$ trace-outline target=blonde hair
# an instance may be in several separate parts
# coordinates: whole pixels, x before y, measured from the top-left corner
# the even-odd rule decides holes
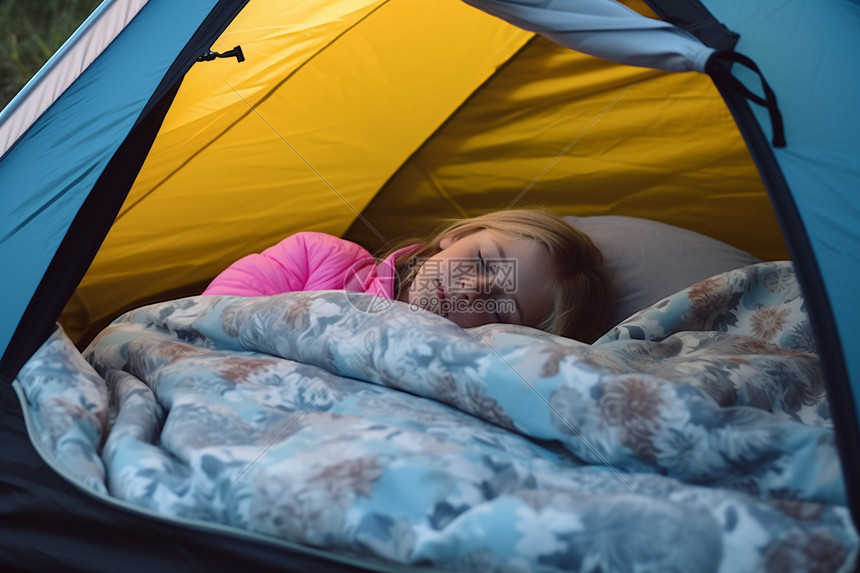
[[[551,312],[537,325],[541,330],[591,343],[606,331],[612,310],[613,290],[609,276],[603,264],[603,256],[589,236],[573,227],[559,215],[542,209],[516,209],[489,213],[471,218],[451,220],[427,240],[414,240],[405,244],[420,243],[420,247],[397,258],[394,262],[400,282],[396,292],[409,287],[424,260],[441,252],[440,242],[447,237],[459,238],[474,232],[488,229],[516,236],[533,239],[546,248],[554,263],[557,282],[553,285],[554,299]]]

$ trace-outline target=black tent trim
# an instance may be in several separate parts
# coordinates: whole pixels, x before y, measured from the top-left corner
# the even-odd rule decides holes
[[[818,350],[835,428],[836,440],[841,462],[849,507],[855,527],[860,528],[860,492],[850,486],[860,483],[860,459],[854,453],[860,451],[860,427],[844,355],[840,344],[826,344],[828,340],[840,340],[834,317],[813,249],[795,201],[769,141],[752,110],[748,92],[731,74],[732,58],[718,58],[709,63],[708,73],[727,105],[745,141],[765,185],[792,259],[805,261],[795,269],[803,291],[813,332],[818,344]],[[739,36],[717,21],[699,0],[644,0],[663,19],[688,30],[709,46],[722,50],[728,36],[734,37],[733,47]],[[702,18],[703,22],[693,25],[697,18]]]
[[[860,483],[860,459],[852,453],[860,451],[860,429],[844,355],[840,344],[827,344],[826,341],[839,339],[833,313],[814,253],[796,204],[764,134],[754,116],[747,99],[729,86],[715,82],[737,123],[765,183],[793,260],[803,260],[804,264],[795,268],[805,299],[813,332],[818,343],[817,347],[834,423],[836,440],[842,466],[848,502],[854,526],[860,528],[860,493],[851,488],[851,484]]]
[[[99,249],[124,201],[147,155],[184,76],[200,55],[208,51],[227,26],[244,7],[249,0],[220,0],[204,20],[184,48],[179,53],[145,106],[128,136],[111,159],[72,222],[16,328],[0,362],[0,383],[11,381],[23,365],[54,330],[56,319],[80,282]]]
[[[0,522],[0,561],[7,570],[24,571],[141,572],[201,572],[249,569],[255,571],[317,571],[322,572],[383,571],[402,573],[408,569],[378,563],[359,561],[275,539],[269,541],[260,536],[202,522],[187,523],[177,519],[150,515],[146,511],[86,490],[62,474],[62,470],[47,463],[28,435],[30,427],[20,406],[24,399],[22,392],[8,383],[0,386],[0,464],[4,469],[0,478],[0,502],[3,518]],[[409,573],[419,573],[421,569],[409,568]]]

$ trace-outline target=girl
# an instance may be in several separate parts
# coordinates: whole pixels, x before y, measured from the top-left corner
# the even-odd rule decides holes
[[[569,225],[563,218],[545,210],[506,210],[452,222],[426,240],[412,241],[387,253],[379,264],[368,251],[354,243],[322,233],[299,232],[258,254],[247,255],[219,274],[202,294],[207,295],[263,296],[293,291],[344,289],[407,302],[413,307],[437,313],[465,328],[498,321],[529,326],[590,343],[606,331],[612,297],[610,282],[600,252],[588,236]]]

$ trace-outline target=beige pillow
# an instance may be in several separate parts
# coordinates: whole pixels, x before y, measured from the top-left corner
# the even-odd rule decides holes
[[[642,309],[697,282],[724,272],[762,262],[748,253],[705,235],[670,225],[645,219],[622,216],[603,216],[579,217],[567,216],[568,222],[589,235],[602,252],[616,289],[615,308],[609,328]]]

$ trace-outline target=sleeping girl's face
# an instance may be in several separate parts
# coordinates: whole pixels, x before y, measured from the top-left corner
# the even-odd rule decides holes
[[[441,252],[424,261],[408,290],[405,300],[416,307],[431,311],[451,320],[463,328],[498,322],[520,324],[536,327],[552,309],[555,274],[552,260],[545,247],[533,239],[491,230],[482,230],[458,237],[445,238],[440,244]]]

